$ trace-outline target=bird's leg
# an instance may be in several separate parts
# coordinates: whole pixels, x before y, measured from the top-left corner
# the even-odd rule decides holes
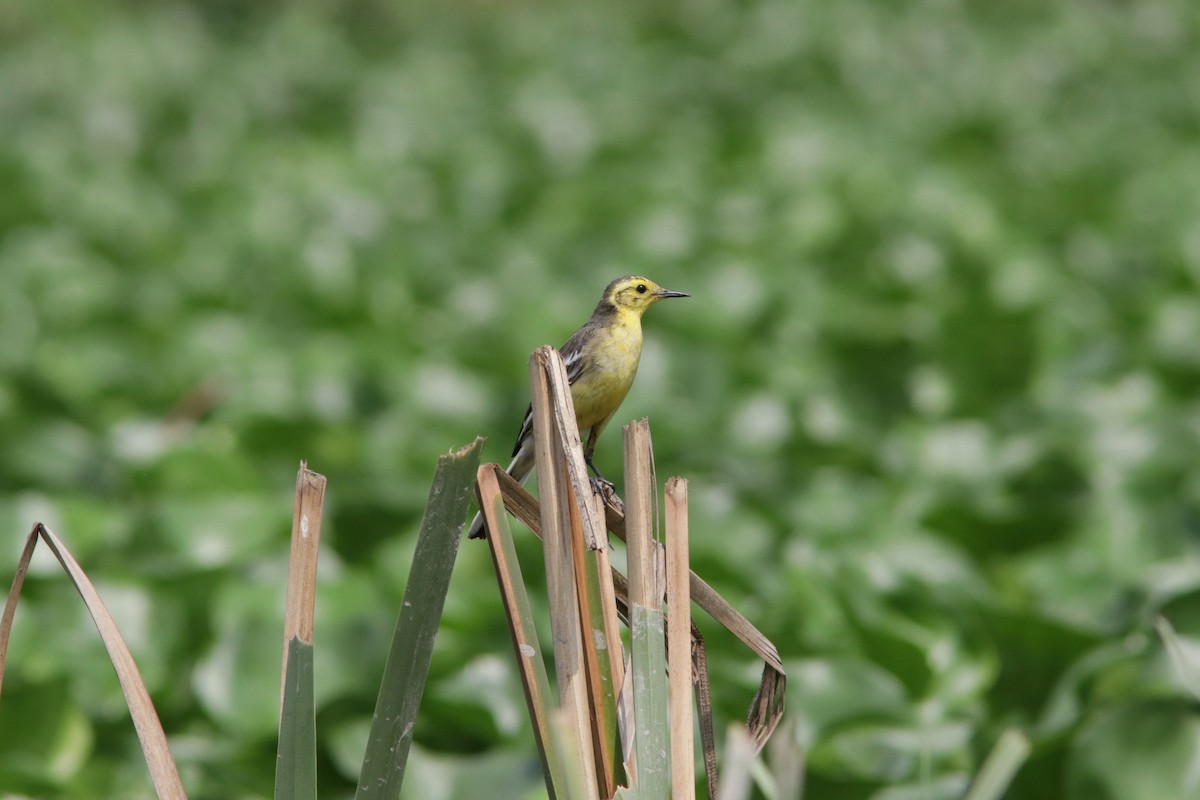
[[[595,475],[592,479],[593,488],[599,495],[604,493],[600,487],[604,487],[611,491],[615,491],[615,485],[610,481],[601,475],[592,461],[590,454],[585,454],[585,461]]]
[[[598,433],[594,427],[590,433],[586,444],[584,448],[584,457],[586,465],[589,467],[595,476],[592,480],[593,490],[596,494],[605,495],[604,488],[615,493],[615,485],[610,481],[603,477],[593,462],[593,457]]]

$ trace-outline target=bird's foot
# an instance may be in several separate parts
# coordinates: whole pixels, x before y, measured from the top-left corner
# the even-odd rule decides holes
[[[606,497],[610,494],[615,494],[615,486],[612,482],[601,476],[597,475],[596,477],[591,478],[591,483],[594,493]]]

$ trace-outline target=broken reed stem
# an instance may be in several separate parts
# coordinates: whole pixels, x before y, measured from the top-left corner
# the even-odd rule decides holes
[[[597,554],[607,550],[608,540],[602,507],[594,503],[594,491],[588,475],[564,364],[559,353],[550,347],[537,352],[550,392],[554,427],[546,433],[559,439],[555,456],[560,456],[561,474],[558,479],[565,492],[566,521],[570,528],[569,542],[574,561],[574,577],[577,589],[582,652],[590,711],[591,742],[595,749],[596,776],[601,798],[609,798],[616,793],[618,776],[614,753],[617,725],[614,697],[617,689],[612,679],[613,672],[606,652],[602,665],[599,650],[607,648],[609,633],[602,606],[603,587],[595,568]],[[605,578],[611,593],[611,574]],[[546,434],[535,429],[536,436]]]
[[[669,687],[669,706],[673,799],[678,800],[693,800],[695,795],[691,634],[689,550],[687,509],[688,497],[688,482],[679,476],[668,479],[665,489],[666,592],[669,614],[667,620],[667,644]]]
[[[596,667],[602,691],[596,699],[594,710],[597,734],[601,740],[597,742],[598,762],[603,773],[600,777],[601,790],[608,783],[610,790],[601,796],[606,799],[614,796],[621,782],[623,757],[621,752],[619,700],[624,680],[624,650],[621,636],[613,574],[608,548],[607,531],[602,526],[601,531],[603,546],[590,553],[585,569],[592,571],[587,574],[589,590],[595,598],[595,605],[590,622],[591,648],[598,657]],[[602,502],[597,494],[591,494],[587,499],[597,520],[604,519]]]
[[[312,644],[313,640],[317,564],[326,482],[326,477],[308,469],[306,462],[301,462],[296,482],[293,520],[285,604],[282,678],[281,683],[281,707],[283,702],[282,693],[287,684],[288,653],[291,641],[295,638],[306,644]]]
[[[650,608],[660,608],[659,595],[655,589],[655,543],[653,539],[653,495],[656,489],[651,482],[651,447],[648,421],[643,418],[624,427],[624,471],[626,496],[625,532],[628,554],[629,592],[630,604]]]
[[[556,408],[568,408],[571,401],[566,391],[567,382],[561,357],[549,345],[536,349],[530,361],[535,456],[541,502],[541,519],[552,632],[554,640],[555,670],[561,708],[573,725],[586,785],[592,797],[598,794],[591,733],[590,709],[571,536],[571,502],[562,467],[567,457],[555,425]],[[559,374],[551,378],[550,370],[557,370]],[[574,426],[573,416],[564,421]]]
[[[611,565],[610,553],[607,544],[607,533],[605,529],[605,546],[596,551],[596,567],[598,575],[604,619],[607,654],[615,692],[619,694],[624,681],[625,669],[624,662],[625,658],[620,626],[614,582],[614,571]],[[603,519],[603,499],[598,495],[592,495],[593,506],[598,511],[598,518]]]
[[[629,577],[629,617],[633,687],[635,780],[639,795],[649,800],[670,797],[671,789],[669,700],[666,668],[664,614],[662,606],[662,587],[657,578],[659,558],[656,537],[657,486],[654,478],[652,448],[648,421],[643,419],[627,425],[624,430],[625,449],[624,456],[627,505],[626,534]]]
[[[617,790],[615,767],[613,757],[613,741],[608,735],[609,720],[604,711],[606,707],[606,694],[613,694],[607,658],[602,668],[597,639],[605,634],[602,612],[600,606],[602,596],[597,577],[589,567],[588,552],[585,547],[573,485],[568,481],[566,485],[570,498],[569,509],[571,513],[571,541],[582,635],[582,649],[586,671],[589,698],[590,720],[598,786],[601,798],[611,798]],[[615,714],[611,721],[615,727]]]
[[[489,544],[518,667],[549,796],[555,797],[554,787],[566,784],[558,772],[561,757],[551,752],[556,744],[550,733],[550,709],[554,707],[555,700],[551,692],[534,620],[507,520],[503,514],[503,502],[498,481],[500,475],[512,479],[495,464],[485,464],[478,468],[476,489],[481,511],[486,519]]]

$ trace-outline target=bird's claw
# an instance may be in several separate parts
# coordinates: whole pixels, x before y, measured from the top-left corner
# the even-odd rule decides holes
[[[590,479],[594,493],[606,497],[610,494],[615,493],[615,486],[612,482],[601,476],[597,476]]]

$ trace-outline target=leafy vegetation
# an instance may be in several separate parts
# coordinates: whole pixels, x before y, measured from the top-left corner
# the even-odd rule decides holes
[[[1131,4],[812,3],[771,0],[581,7],[544,4],[129,3],[14,0],[0,20],[0,532],[0,563],[14,563],[33,520],[43,520],[68,542],[115,613],[158,704],[193,799],[271,796],[291,484],[301,457],[330,479],[315,650],[322,797],[351,797],[435,455],[487,433],[486,458],[503,461],[527,400],[527,354],[574,331],[614,275],[639,271],[694,297],[650,316],[641,376],[617,421],[652,415],[659,472],[690,478],[692,566],[776,641],[789,664],[791,716],[808,751],[807,797],[838,800],[958,797],[1002,731],[1018,724],[1033,746],[1009,796],[1033,800],[1176,797],[1197,793],[1196,645],[1200,643],[1200,293],[1200,13],[1186,0]],[[76,598],[36,559],[17,620],[0,719],[0,788],[33,796],[143,798],[148,788],[110,664]],[[421,797],[538,797],[543,788],[485,547],[461,548],[408,768]],[[716,699],[726,720],[740,716],[758,678],[745,654],[713,629],[708,640]],[[609,431],[596,456],[603,471],[620,473],[618,437]],[[1154,627],[1162,615],[1179,638],[1168,650]]]

